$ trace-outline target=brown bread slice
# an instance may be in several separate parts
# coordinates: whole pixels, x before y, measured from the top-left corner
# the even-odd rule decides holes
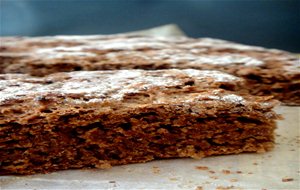
[[[142,70],[86,71],[53,74],[45,77],[37,78],[22,74],[6,74],[0,75],[0,175],[44,173],[59,170],[75,168],[105,168],[115,165],[144,162],[156,159],[185,157],[200,158],[212,155],[233,154],[244,152],[262,152],[272,149],[274,142],[274,130],[276,126],[275,121],[278,117],[272,110],[276,102],[268,97],[259,97],[235,92],[243,82],[238,78],[218,71],[182,70],[166,70],[148,71]]]

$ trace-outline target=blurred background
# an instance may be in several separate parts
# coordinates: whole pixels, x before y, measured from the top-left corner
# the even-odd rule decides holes
[[[300,0],[192,0],[0,0],[0,36],[14,35],[27,36],[37,36],[67,34],[110,34],[145,29],[161,25],[172,23],[177,24],[188,36],[195,37],[211,37],[224,39],[252,45],[256,45],[287,50],[294,52],[300,52]]]

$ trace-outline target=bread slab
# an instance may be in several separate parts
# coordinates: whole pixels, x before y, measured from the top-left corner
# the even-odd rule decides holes
[[[276,102],[268,97],[258,97],[250,95],[243,95],[236,91],[243,81],[234,76],[216,71],[203,71],[190,69],[184,70],[171,69],[151,71],[138,70],[96,71],[83,71],[51,74],[45,77],[34,77],[24,74],[0,74],[0,175],[45,173],[59,170],[81,168],[107,168],[113,165],[147,162],[156,159],[185,157],[200,158],[213,155],[234,154],[245,152],[262,152],[272,149],[274,142],[274,130],[276,126],[275,121],[278,117],[272,110]]]
[[[41,37],[2,37],[0,47],[0,73],[25,73],[37,76],[42,76],[62,71],[99,70],[138,69],[145,69],[149,70],[160,69],[184,69],[217,70],[229,73],[246,79],[247,84],[243,88],[248,90],[255,95],[271,95],[288,105],[300,105],[300,62],[298,57],[294,54],[283,51],[252,46],[248,46],[222,40],[207,38],[201,38],[197,39],[182,37],[169,38],[163,37],[152,37],[128,35],[119,35],[101,36],[95,35],[93,36],[63,36]]]

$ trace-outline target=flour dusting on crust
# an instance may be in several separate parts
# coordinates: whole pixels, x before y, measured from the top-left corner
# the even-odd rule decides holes
[[[13,48],[16,54],[22,55],[26,55],[32,59],[41,61],[44,60],[49,62],[43,64],[53,64],[56,60],[68,58],[69,63],[78,59],[82,59],[89,58],[102,60],[103,58],[108,62],[118,62],[134,60],[138,64],[141,62],[161,62],[170,64],[174,68],[183,63],[189,66],[195,66],[204,64],[224,66],[231,65],[242,65],[246,67],[261,66],[265,64],[262,60],[244,54],[240,55],[235,52],[229,52],[217,55],[209,54],[209,52],[217,52],[225,50],[262,52],[267,50],[266,49],[259,47],[243,45],[222,40],[207,38],[193,39],[184,37],[180,38],[133,36],[118,35],[112,36],[90,35],[92,36],[60,36],[48,37],[26,38],[20,38],[17,42],[9,38],[3,40],[3,47]],[[0,56],[13,56],[13,52],[7,51],[2,51]],[[268,50],[273,53],[280,54],[281,52],[277,50]]]
[[[190,69],[182,70],[170,69],[172,70],[160,70],[154,71],[132,70],[106,71],[85,71],[53,74],[43,78],[37,78],[19,74],[11,74],[1,75],[0,86],[0,102],[12,99],[16,99],[22,97],[45,97],[52,94],[56,94],[56,96],[62,96],[79,95],[83,98],[87,98],[94,101],[102,101],[108,99],[122,100],[127,94],[145,92],[150,89],[154,88],[162,90],[178,86],[183,86],[186,81],[193,80],[196,86],[199,82],[206,87],[210,83],[222,82],[225,83],[232,83],[234,84],[242,80],[238,78],[218,71],[203,71]]]

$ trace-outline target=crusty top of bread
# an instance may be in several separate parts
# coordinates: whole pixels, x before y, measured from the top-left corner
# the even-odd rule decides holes
[[[251,68],[255,70],[263,69],[280,70],[280,72],[274,72],[274,76],[279,74],[284,75],[292,75],[296,73],[300,74],[299,67],[300,61],[296,56],[288,52],[272,49],[267,49],[260,47],[244,45],[222,40],[207,38],[202,38],[196,39],[184,37],[158,37],[127,35],[110,35],[106,36],[96,35],[90,36],[62,36],[40,37],[1,37],[0,57],[3,63],[0,67],[0,73],[26,73],[41,76],[56,72],[80,70],[97,70],[120,69],[168,69],[173,68],[184,69],[188,68],[203,69],[219,69],[242,75],[247,69]]]
[[[38,120],[45,122],[51,117],[51,121],[55,121],[53,117],[58,118],[66,114],[72,115],[87,111],[97,115],[100,112],[115,114],[122,111],[125,113],[130,110],[148,107],[160,109],[159,106],[171,106],[173,110],[179,108],[188,112],[192,112],[206,114],[210,113],[214,114],[221,110],[236,113],[240,110],[252,112],[256,110],[266,110],[258,112],[266,117],[273,117],[274,113],[270,114],[269,112],[276,102],[269,97],[259,97],[248,95],[242,95],[234,90],[244,83],[240,78],[217,71],[209,71],[188,69],[184,70],[170,69],[172,70],[157,70],[153,71],[139,70],[94,71],[83,71],[64,73],[58,73],[42,77],[34,77],[24,74],[6,74],[0,75],[0,123],[14,122],[26,124]]]
[[[217,71],[213,71],[186,69],[182,70],[171,69],[169,70],[157,70],[153,71],[139,70],[127,70],[105,71],[81,71],[65,73],[56,73],[42,78],[34,77],[24,74],[4,74],[0,75],[0,104],[13,99],[20,99],[24,97],[29,98],[37,98],[43,96],[50,96],[54,94],[57,96],[82,96],[76,101],[79,101],[85,98],[89,101],[103,101],[107,99],[113,100],[122,101],[126,95],[140,93],[150,93],[150,91],[157,91],[157,93],[165,91],[171,88],[176,88],[180,91],[179,89],[192,86],[203,89],[210,88],[217,88],[221,85],[232,84],[230,85],[235,86],[242,83],[242,79],[228,74]]]

